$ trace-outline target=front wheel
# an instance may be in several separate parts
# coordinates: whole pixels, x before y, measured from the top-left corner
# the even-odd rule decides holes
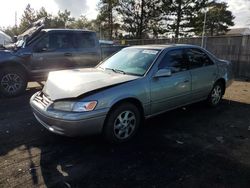
[[[109,114],[106,120],[106,121],[103,132],[105,138],[112,143],[120,143],[125,142],[132,138],[135,134],[141,122],[141,116],[140,112],[136,106],[130,103],[124,103],[114,107],[114,108]]]
[[[17,69],[13,68],[8,68],[10,69],[5,69],[0,72],[0,93],[7,97],[12,97],[17,96],[23,93],[25,90],[27,86],[27,79],[25,73]]]
[[[215,84],[211,92],[208,97],[207,101],[209,106],[215,107],[216,106],[221,102],[223,94],[224,88],[222,83],[219,82],[215,83]]]

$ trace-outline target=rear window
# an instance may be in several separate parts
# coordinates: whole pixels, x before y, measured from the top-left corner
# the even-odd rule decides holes
[[[193,48],[189,49],[187,49],[186,52],[186,56],[189,62],[191,70],[192,69],[193,69],[206,66],[212,65],[214,64],[212,60],[210,58],[206,53],[199,49]]]
[[[77,48],[94,48],[95,46],[96,38],[94,33],[76,33],[74,38],[74,47]]]

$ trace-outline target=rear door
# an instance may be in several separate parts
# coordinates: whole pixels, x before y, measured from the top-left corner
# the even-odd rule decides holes
[[[191,75],[188,69],[188,63],[184,58],[182,49],[175,49],[177,50],[172,50],[166,53],[158,66],[158,70],[163,69],[171,69],[172,75],[168,77],[164,77],[152,78],[151,83],[151,113],[154,114],[165,111],[172,108],[182,105],[184,105],[190,101],[191,91]]]
[[[196,48],[190,48],[185,50],[185,55],[189,62],[189,67],[192,77],[192,94],[193,100],[199,100],[207,97],[211,90],[213,86],[215,80],[217,76],[217,66],[213,61],[205,52],[200,49]]]
[[[73,40],[74,46],[73,61],[76,67],[80,68],[93,67],[97,65],[100,61],[100,53],[101,55],[99,43],[97,40],[96,35],[94,32],[83,31],[81,32],[76,32],[75,31]]]

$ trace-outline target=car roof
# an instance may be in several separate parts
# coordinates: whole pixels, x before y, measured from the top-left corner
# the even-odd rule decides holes
[[[194,48],[200,48],[200,46],[187,44],[161,44],[163,45],[156,44],[152,44],[150,45],[139,45],[128,47],[129,48],[138,48],[149,49],[164,50],[162,49],[173,48],[178,47],[182,48],[186,47],[185,48],[187,47]]]
[[[43,31],[48,32],[54,31],[69,32],[73,31],[74,32],[85,32],[94,33],[94,31],[83,29],[62,29],[58,28],[60,29],[56,28],[51,28],[53,29],[43,29]]]

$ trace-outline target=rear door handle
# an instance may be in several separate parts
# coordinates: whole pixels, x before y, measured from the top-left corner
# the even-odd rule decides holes
[[[72,53],[64,53],[64,56],[68,57],[72,56]]]
[[[183,83],[188,83],[190,81],[188,80],[184,80]]]

